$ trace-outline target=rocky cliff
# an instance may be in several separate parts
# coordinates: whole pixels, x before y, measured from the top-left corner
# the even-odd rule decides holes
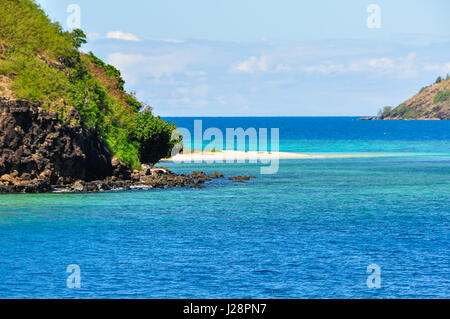
[[[51,184],[62,183],[69,183],[78,179],[89,181],[104,178],[112,175],[111,154],[105,145],[98,129],[88,130],[79,125],[71,125],[62,121],[57,113],[43,111],[39,106],[26,101],[0,99],[0,176],[11,173],[24,180],[30,180],[38,178],[45,179]],[[75,118],[79,116],[74,109],[69,118]]]
[[[85,33],[79,29],[65,31],[59,23],[52,22],[35,0],[0,0],[0,97],[11,102],[2,102],[2,128],[0,150],[0,172],[39,173],[48,169],[55,173],[57,178],[78,177],[87,181],[108,175],[111,168],[109,157],[114,157],[131,169],[140,169],[142,164],[152,165],[170,154],[172,147],[178,142],[171,139],[176,126],[154,115],[150,106],[140,103],[133,93],[128,93],[124,88],[125,83],[119,70],[103,61],[91,52],[87,54],[79,50],[87,41]],[[123,177],[124,165],[118,165],[113,171]]]

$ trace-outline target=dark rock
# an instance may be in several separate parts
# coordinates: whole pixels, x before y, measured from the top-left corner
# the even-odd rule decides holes
[[[26,181],[31,181],[32,179],[32,175],[29,173],[23,173],[21,177],[20,176],[21,180]]]
[[[359,120],[380,120],[380,118],[376,117],[364,117],[362,118],[357,119]]]
[[[70,186],[71,191],[76,192],[82,192],[86,189],[85,188],[83,181],[77,180],[79,181],[74,182],[71,186],[71,188]]]
[[[26,101],[0,99],[0,193],[42,193],[54,191],[59,192],[93,192],[117,190],[128,190],[132,188],[153,188],[162,189],[176,187],[204,188],[203,184],[213,179],[224,178],[223,174],[217,172],[208,176],[203,172],[194,172],[188,175],[178,175],[163,167],[152,167],[148,165],[143,165],[140,171],[131,171],[129,167],[118,159],[112,157],[102,138],[98,128],[89,129],[77,124],[68,124],[59,119],[58,114],[45,111],[39,106]],[[73,123],[79,123],[80,117],[76,110],[71,110],[69,115]],[[238,176],[237,181],[249,180]]]
[[[169,169],[160,167],[153,167],[155,168],[151,168],[151,175],[155,175],[159,176],[164,175],[171,175],[173,174]]]
[[[233,177],[229,178],[229,180],[237,182],[241,182],[248,181],[257,177],[253,176],[235,176],[237,177]]]
[[[25,181],[12,186],[14,193],[43,193],[51,191],[52,189],[51,185],[46,181],[40,180],[35,180],[31,181]]]
[[[224,174],[217,172],[211,174],[210,173],[209,178],[216,179],[223,178],[225,177]]]
[[[112,167],[113,171],[113,176],[121,180],[130,180],[131,178],[131,171],[127,165],[122,162],[117,158],[113,158],[111,162]]]
[[[141,176],[145,176],[145,174],[144,174],[140,171],[134,170],[132,174],[131,175],[131,179],[134,181],[139,181],[141,178]]]
[[[198,184],[194,184],[189,188],[194,189],[204,189],[205,187],[205,186]]]
[[[207,176],[204,172],[194,172],[188,176],[194,180],[194,183],[198,184],[202,184],[206,182],[207,181],[211,181],[211,178]]]
[[[151,172],[152,167],[151,166],[146,164],[142,164],[141,167],[141,172],[140,170],[141,175],[146,176],[148,176],[152,174],[152,170]]]
[[[56,183],[60,177],[67,177],[73,180],[81,179],[88,180],[102,179],[112,174],[112,168],[110,162],[111,156],[102,138],[98,128],[87,129],[79,125],[73,125],[62,123],[57,114],[42,110],[39,105],[35,105],[27,101],[0,99],[0,176],[4,174],[10,174],[15,171],[39,176],[44,180]],[[72,110],[71,118],[80,120],[76,111]]]

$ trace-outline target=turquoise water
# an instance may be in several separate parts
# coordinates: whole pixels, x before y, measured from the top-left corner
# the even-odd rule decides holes
[[[313,153],[333,152],[343,153],[347,152],[392,153],[436,153],[450,155],[450,121],[360,121],[356,118],[341,117],[333,118],[270,117],[272,118],[165,118],[174,122],[179,126],[188,129],[191,133],[191,148],[199,146],[194,141],[194,120],[201,120],[203,131],[208,128],[218,128],[223,133],[224,149],[226,148],[226,128],[233,128],[254,129],[264,128],[268,129],[268,148],[270,149],[270,128],[279,128],[280,134],[279,151],[290,152]],[[203,146],[209,144],[210,140],[203,140]]]
[[[417,135],[410,141],[394,127],[393,139],[379,137],[369,121],[365,131],[372,130],[373,136],[361,142],[360,136],[340,136],[334,141],[326,134],[317,133],[316,139],[286,138],[280,129],[282,147],[303,150],[307,144],[311,150],[324,151],[331,140],[337,147],[332,151],[361,152],[369,148],[374,152],[396,152],[386,157],[294,160],[281,160],[279,173],[272,175],[259,175],[260,164],[163,164],[180,173],[201,170],[210,173],[218,170],[228,176],[244,174],[258,176],[256,180],[242,184],[235,184],[227,180],[212,181],[205,190],[182,189],[84,194],[0,195],[0,298],[397,298],[448,298],[450,294],[449,236],[450,232],[450,161],[448,143],[449,129],[448,122],[427,122],[425,130],[423,122],[409,122],[405,124],[428,133],[421,141]],[[81,289],[68,289],[66,267],[75,263],[81,268]],[[366,283],[369,274],[365,271],[370,263],[381,267],[381,289],[369,289]],[[350,126],[353,120],[329,119],[328,126]],[[289,127],[293,131],[300,124],[293,119]],[[319,121],[310,126],[325,125]]]

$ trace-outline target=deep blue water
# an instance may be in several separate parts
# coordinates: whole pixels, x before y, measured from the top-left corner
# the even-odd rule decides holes
[[[450,121],[359,121],[357,117],[335,117],[331,118],[321,117],[314,118],[308,117],[230,118],[207,118],[164,118],[169,121],[175,122],[177,126],[189,129],[192,135],[192,145],[194,141],[194,120],[202,120],[203,130],[213,127],[218,128],[223,132],[225,149],[226,128],[241,128],[245,130],[249,128],[267,128],[270,141],[270,128],[280,128],[280,151],[313,153],[320,152],[388,152],[431,153],[435,152],[450,154]],[[204,145],[210,142],[205,140]]]
[[[259,175],[261,164],[162,164],[179,173],[201,170],[208,172],[220,171],[229,176],[245,174],[258,176],[256,180],[240,185],[227,180],[214,181],[202,190],[181,189],[82,194],[0,195],[0,298],[342,298],[448,298],[450,294],[450,147],[450,122],[361,122],[351,118],[321,119],[270,118],[226,119],[205,119],[203,127],[280,127],[281,150],[320,152],[374,152],[392,154],[382,157],[288,160],[281,160],[279,172],[273,175]],[[81,267],[81,289],[68,289],[66,267],[75,263]],[[376,263],[381,269],[381,289],[368,289],[366,267]],[[177,119],[178,126],[188,127],[193,119]]]

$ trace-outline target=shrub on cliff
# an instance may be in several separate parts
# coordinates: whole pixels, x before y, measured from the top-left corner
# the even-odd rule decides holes
[[[392,114],[393,107],[389,106],[386,106],[381,109],[380,109],[378,113],[378,117],[385,118],[383,117],[387,117]]]
[[[450,90],[448,90],[444,91],[438,92],[434,98],[434,104],[437,104],[441,102],[446,102],[444,101],[450,100]]]
[[[155,117],[150,110],[146,110],[142,113],[139,113],[136,117],[136,123],[134,131],[134,140],[139,143],[140,162],[150,164],[154,164],[162,158],[169,157],[172,149],[179,140],[172,140],[173,133],[177,127],[164,121],[159,117]]]

